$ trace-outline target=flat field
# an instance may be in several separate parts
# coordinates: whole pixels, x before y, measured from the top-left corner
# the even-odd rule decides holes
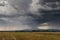
[[[60,40],[60,32],[0,32],[0,40]]]

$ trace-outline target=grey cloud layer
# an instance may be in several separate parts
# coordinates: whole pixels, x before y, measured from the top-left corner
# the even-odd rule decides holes
[[[7,2],[8,4],[7,5],[6,4],[4,6],[0,6],[0,9],[1,9],[1,13],[0,13],[0,20],[1,20],[1,23],[0,24],[1,24],[1,26],[3,25],[3,26],[14,26],[14,25],[17,26],[18,25],[18,28],[21,28],[21,27],[19,27],[19,26],[24,25],[26,27],[26,26],[29,26],[27,27],[29,29],[30,27],[31,29],[34,27],[39,24],[38,24],[40,19],[39,18],[41,18],[36,13],[39,13],[36,11],[36,13],[34,14],[35,10],[37,10],[38,8],[34,10],[34,9],[30,8],[33,7],[32,5],[34,5],[34,1],[33,0],[6,0],[6,1],[9,1]],[[29,10],[32,9],[33,11]],[[31,5],[31,4],[33,4]],[[3,9],[5,9],[3,10]],[[36,16],[37,16],[37,17]],[[24,27],[23,28],[24,28]]]
[[[44,12],[43,11],[41,12],[41,10],[40,9],[44,9],[44,10],[52,9],[50,7],[43,7],[43,6],[41,6],[39,3],[40,3],[40,0],[5,0],[9,2],[5,2],[5,5],[4,6],[0,5],[0,26],[6,27],[7,26],[8,27],[8,26],[12,26],[12,27],[15,26],[15,28],[20,30],[20,29],[38,29],[39,24],[42,24],[42,23],[49,22],[52,20],[52,17],[54,18],[54,16],[51,17],[49,16],[50,14],[45,15],[46,12]],[[47,8],[45,9],[45,8]],[[48,15],[48,17],[47,16]],[[43,17],[43,16],[45,16]],[[9,28],[11,28],[9,27]],[[19,29],[19,28],[21,28]],[[7,4],[6,4],[7,3]],[[17,27],[17,28],[16,27]],[[26,27],[26,28],[25,28]]]

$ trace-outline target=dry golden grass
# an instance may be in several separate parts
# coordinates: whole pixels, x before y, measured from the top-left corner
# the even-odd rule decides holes
[[[0,40],[60,40],[60,32],[53,32],[55,33],[51,32],[50,33],[48,32],[0,32]]]

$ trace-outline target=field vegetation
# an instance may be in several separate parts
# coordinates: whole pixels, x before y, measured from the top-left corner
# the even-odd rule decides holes
[[[60,40],[60,32],[0,32],[0,40]]]

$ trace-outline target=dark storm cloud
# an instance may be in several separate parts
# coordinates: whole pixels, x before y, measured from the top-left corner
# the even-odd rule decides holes
[[[7,26],[12,25],[12,26],[15,25],[21,25],[19,26],[24,25],[25,25],[31,28],[32,29],[37,29],[37,27],[38,25],[43,23],[46,22],[45,19],[40,15],[42,14],[38,12],[38,9],[41,8],[40,3],[39,5],[39,0],[6,0],[5,2],[3,1],[5,4],[3,7],[1,4],[0,8],[1,12],[0,15],[0,20],[2,20],[0,23],[2,22],[2,25],[6,26],[7,24]],[[0,3],[2,4],[4,3]],[[6,2],[7,1],[9,2]],[[7,3],[7,4],[6,5],[6,3]],[[37,6],[37,4],[38,4],[38,5]],[[3,10],[3,9],[4,9],[5,10]],[[2,9],[2,10],[1,10],[1,9]]]
[[[60,13],[59,11],[60,11],[60,10],[56,10],[56,9],[59,9],[59,7],[56,8],[56,7],[53,8],[53,6],[50,5],[50,2],[48,6],[44,4],[44,0],[6,0],[4,3],[5,3],[4,6],[2,5],[3,3],[1,3],[1,5],[0,5],[0,24],[5,26],[16,26],[19,27],[16,29],[21,28],[21,29],[24,29],[26,27],[26,29],[32,29],[33,30],[33,29],[38,29],[38,27],[40,24],[46,23],[51,21],[54,21],[55,19],[58,19],[59,20],[59,17],[57,17],[58,15],[60,16],[59,14]],[[48,0],[47,2],[49,2]],[[21,25],[22,27],[20,27]],[[54,5],[54,4],[53,4]],[[50,6],[50,7],[49,6]],[[55,9],[54,8],[55,8]],[[4,9],[4,10],[3,10]],[[54,9],[54,10],[53,9]],[[57,13],[58,13],[58,14]],[[57,15],[56,15],[57,14]]]
[[[1,3],[2,5],[0,6],[0,20],[2,21],[0,22],[2,25],[7,26],[11,25],[12,27],[13,25],[20,25],[21,26],[21,25],[24,25],[25,26],[25,25],[31,28],[31,29],[35,29],[36,28],[37,29],[37,27],[41,23],[45,22],[45,20],[42,17],[38,11],[38,9],[41,7],[35,3],[38,3],[39,0],[35,0],[35,1],[34,0],[6,0],[6,1],[4,1]],[[4,3],[4,6],[3,6]],[[34,7],[32,8],[32,7]],[[31,10],[33,10],[31,11]],[[34,6],[33,5],[34,5]],[[3,10],[4,9],[4,10]],[[2,22],[2,23],[1,22]],[[28,28],[29,29],[29,28]]]
[[[47,22],[50,29],[60,29],[60,0],[42,0],[41,4],[43,4],[41,5],[45,7],[45,10],[44,8],[40,9],[39,10],[40,13],[44,13],[43,14],[42,16],[44,17],[45,20],[46,18],[46,22]],[[41,10],[41,11],[40,12],[40,10]]]

